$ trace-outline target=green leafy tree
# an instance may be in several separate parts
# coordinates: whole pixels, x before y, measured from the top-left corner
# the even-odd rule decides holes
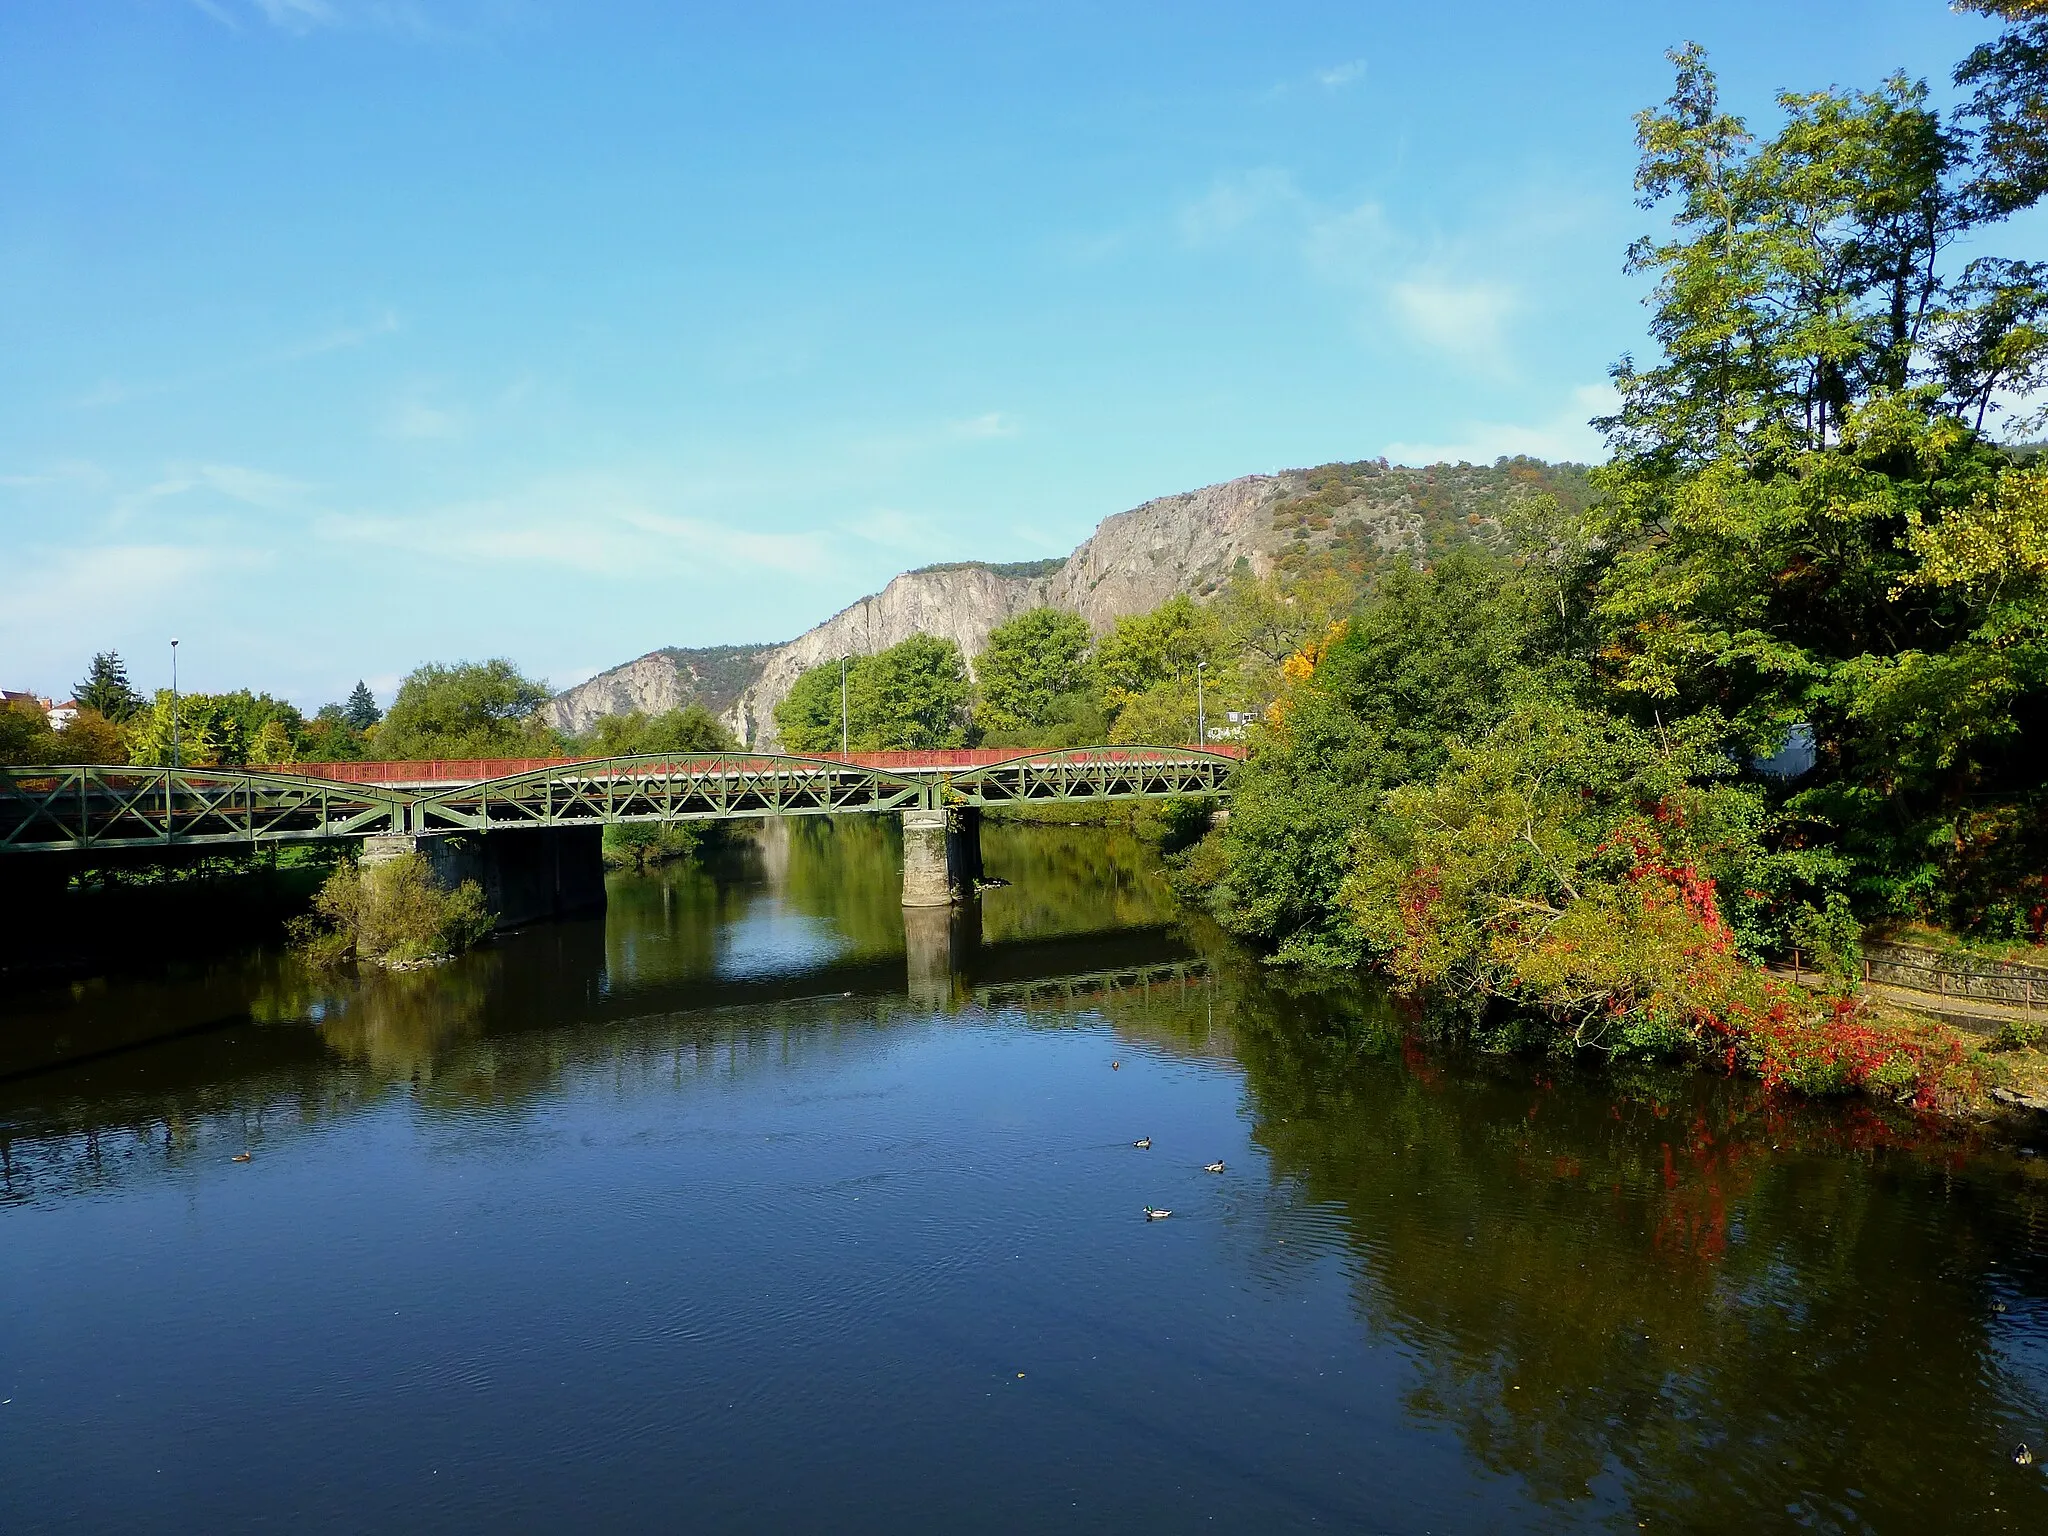
[[[856,751],[946,748],[964,744],[970,685],[960,649],[952,641],[918,633],[878,654],[849,661],[846,680],[848,741]],[[835,660],[803,672],[776,709],[777,732],[786,749],[798,752],[836,752],[841,740],[841,664]]]
[[[1018,615],[993,628],[978,665],[979,700],[975,718],[985,736],[1031,737],[1072,717],[1077,700],[1093,686],[1088,657],[1093,636],[1080,616],[1045,606]]]
[[[174,706],[170,689],[157,692],[151,708],[132,719],[127,728],[130,762],[137,764],[234,768],[248,765],[251,738],[244,722],[250,695],[178,694]]]
[[[382,721],[383,713],[365,682],[359,679],[340,712],[347,725],[358,733],[365,732]]]
[[[299,746],[300,758],[307,761],[359,761],[367,754],[364,735],[351,724],[344,705],[331,703],[321,707],[313,719],[307,722]]]
[[[1113,712],[1138,695],[1163,683],[1193,684],[1197,663],[1215,660],[1223,642],[1215,618],[1182,593],[1145,614],[1120,619],[1096,647],[1096,663],[1105,705]]]
[[[561,745],[537,714],[550,693],[544,683],[522,676],[510,661],[500,658],[480,663],[428,664],[416,669],[402,682],[391,709],[377,730],[376,751],[395,759],[465,758],[548,755]]]
[[[645,754],[734,751],[739,745],[731,731],[701,703],[693,702],[688,705],[649,716],[639,711],[601,717],[578,745],[579,751],[592,756],[621,756]]]
[[[1474,739],[1503,717],[1517,696],[1542,689],[1544,650],[1559,643],[1541,577],[1502,558],[1462,551],[1426,571],[1398,566],[1358,616],[1289,659],[1289,687],[1255,740],[1250,760],[1233,784],[1232,816],[1212,845],[1203,887],[1224,924],[1300,964],[1351,965],[1367,957],[1367,946],[1340,892],[1353,867],[1358,830],[1377,815],[1387,789],[1432,775],[1443,765],[1452,739]]]
[[[56,737],[43,710],[32,699],[24,702],[0,702],[0,765],[32,765],[59,761]]]
[[[843,692],[841,674],[842,663],[835,661],[807,669],[798,677],[774,711],[779,739],[786,750],[800,753],[837,752],[841,745],[842,696],[846,699],[847,739],[852,744],[852,686],[856,672],[870,664],[871,658],[850,658]]]
[[[1955,123],[1941,123],[1919,84],[1895,78],[1876,92],[1783,96],[1784,126],[1761,144],[1718,108],[1713,77],[1697,48],[1678,54],[1679,87],[1666,107],[1639,119],[1645,200],[1675,207],[1673,237],[1636,246],[1632,264],[1656,276],[1652,330],[1666,355],[1653,369],[1619,368],[1622,407],[1607,423],[1618,451],[1587,525],[1605,560],[1592,594],[1618,707],[1668,720],[1711,709],[1723,717],[1737,757],[1768,753],[1795,723],[1814,731],[1819,766],[1787,799],[1786,840],[1839,849],[1859,912],[2041,931],[2048,889],[2035,873],[2048,853],[2048,818],[2039,770],[2048,724],[2048,611],[2035,542],[2043,492],[2033,473],[1979,434],[2003,392],[2037,384],[2044,370],[2043,285],[2035,267],[1984,256],[1954,273],[1942,254],[2040,193],[2032,151],[2043,131],[2015,105],[2039,90],[2038,19],[1963,66],[1984,92]]]
[[[67,764],[122,764],[130,761],[125,729],[89,708],[83,708],[55,734],[54,745],[55,761]]]
[[[143,701],[130,685],[125,666],[117,652],[109,651],[95,654],[90,665],[88,678],[74,687],[74,698],[80,705],[93,710],[107,720],[119,724],[124,723],[142,707]]]
[[[949,748],[964,744],[970,685],[962,653],[952,640],[916,633],[873,658],[854,680],[859,689],[854,717],[860,725],[858,745],[870,750]]]

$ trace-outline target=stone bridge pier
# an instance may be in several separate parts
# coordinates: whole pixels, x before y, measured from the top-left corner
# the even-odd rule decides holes
[[[919,809],[903,811],[903,904],[906,908],[942,907],[974,899],[974,884],[982,875],[979,808],[969,807],[956,809]]]
[[[501,926],[509,928],[603,907],[606,902],[601,826],[574,826],[486,833],[384,834],[364,838],[361,861],[367,868],[415,852],[424,854],[438,881],[451,888],[465,880],[476,880]]]

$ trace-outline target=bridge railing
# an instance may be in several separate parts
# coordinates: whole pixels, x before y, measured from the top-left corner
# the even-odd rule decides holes
[[[113,765],[0,768],[0,853],[201,843],[251,843],[518,826],[553,826],[990,806],[1030,801],[1165,797],[1214,793],[1225,786],[1242,752],[1138,745],[1028,753],[988,749],[795,757],[748,753],[657,754],[628,757],[312,764],[291,769],[182,769]]]
[[[1042,749],[1002,747],[836,753],[779,754],[746,752],[645,754],[639,759],[580,756],[444,760],[389,760],[298,763],[265,770],[344,783],[380,785],[474,783],[587,764],[644,761],[651,766],[701,759],[706,762],[755,757],[783,761],[815,761],[895,773],[927,774],[976,769],[1064,756],[1098,762],[1143,761],[1185,753],[1241,760],[1245,749],[1238,744],[1212,744],[1202,747],[1096,747],[1049,753]]]

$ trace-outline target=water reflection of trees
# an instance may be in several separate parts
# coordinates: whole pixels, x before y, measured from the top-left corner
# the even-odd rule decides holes
[[[1172,921],[1177,916],[1172,893],[1157,860],[1126,827],[1055,828],[985,820],[982,827],[983,862],[987,875],[1011,882],[990,894],[982,903],[982,934],[986,942],[1146,926]]]
[[[2048,1489],[2011,1479],[2004,1452],[2048,1414],[2039,1384],[1999,1373],[1991,1341],[1993,1290],[2014,1283],[2041,1294],[2042,1179],[2011,1200],[2012,1163],[1962,1162],[1941,1144],[1904,1145],[1912,1130],[1851,1112],[1781,1113],[1743,1083],[1650,1076],[1590,1083],[1484,1059],[1451,1067],[1406,1045],[1396,1014],[1355,990],[1311,997],[1242,977],[1232,1014],[1260,1142],[1307,1206],[1333,1213],[1356,1262],[1358,1307],[1372,1332],[1401,1341],[1416,1364],[1411,1410],[1452,1427],[1489,1468],[1519,1476],[1542,1501],[1620,1503],[1653,1528],[1744,1529],[1767,1509],[1799,1523],[1905,1529],[2004,1523],[1993,1509],[2048,1508]],[[1935,1466],[1954,1474],[1939,1485],[1923,1480]]]

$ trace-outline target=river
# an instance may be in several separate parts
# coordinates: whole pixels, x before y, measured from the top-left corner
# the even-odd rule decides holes
[[[321,979],[270,949],[0,997],[8,1040],[60,1040],[75,1063],[0,1083],[0,1529],[940,1531],[2048,1530],[2048,1155],[1845,1106],[1796,1109],[1717,1077],[1593,1072],[1420,1049],[1395,1006],[1369,989],[1276,978],[1173,904],[1155,861],[1122,831],[990,825],[980,919],[925,914],[906,935],[891,829],[855,819],[776,824],[705,863],[612,878],[606,914],[508,935],[450,965],[416,973]],[[142,1022],[173,1037],[116,1052]]]

